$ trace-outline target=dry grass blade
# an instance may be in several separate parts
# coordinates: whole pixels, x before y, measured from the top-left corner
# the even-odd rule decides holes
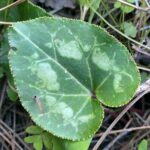
[[[138,65],[138,69],[145,71],[150,72],[150,69],[145,67],[139,66]]]
[[[150,53],[147,52],[142,50],[138,47],[136,45],[132,44],[132,49],[140,53],[145,55],[150,56]]]
[[[104,21],[105,25],[106,24],[117,33],[119,34],[130,41],[148,50],[150,50],[150,47],[142,44],[142,43],[139,42],[133,39],[126,35],[116,28],[110,23],[97,11],[91,6],[90,5],[91,10],[103,21]]]
[[[150,79],[146,80],[143,84],[140,85],[136,93],[136,96],[145,91],[149,88],[150,88]]]
[[[14,22],[10,22],[0,21],[0,25],[12,25],[13,23]]]
[[[134,8],[139,10],[144,11],[146,12],[150,10],[150,7],[143,8],[141,7],[137,7],[137,6],[127,2],[123,0],[118,0],[119,2]]]
[[[21,3],[27,1],[25,0],[19,0],[6,6],[2,8],[0,8],[0,12],[12,7],[13,7]]]
[[[0,96],[0,111],[2,106],[2,105],[5,98],[5,94],[7,86],[7,81],[5,79],[3,86]]]
[[[109,132],[108,135],[113,134],[115,134],[123,132],[131,132],[139,130],[143,130],[150,129],[150,126],[142,126],[138,127],[134,127],[125,129],[115,130]],[[95,135],[94,137],[98,137],[102,136],[105,132],[104,133],[100,133]]]

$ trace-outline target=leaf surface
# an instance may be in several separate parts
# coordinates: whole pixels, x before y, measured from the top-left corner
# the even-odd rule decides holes
[[[148,150],[148,140],[144,139],[139,143],[138,148],[138,150]]]
[[[9,59],[12,71],[22,104],[30,114],[33,120],[39,125],[46,130],[57,136],[73,140],[77,140],[86,139],[94,134],[102,122],[103,118],[103,110],[98,102],[100,102],[108,106],[116,107],[126,104],[132,97],[139,83],[139,75],[136,66],[126,48],[102,29],[98,27],[84,22],[66,19],[50,18],[45,17],[25,22],[21,22],[14,24],[9,30],[9,41],[12,48]]]
[[[27,133],[32,134],[40,134],[44,131],[39,127],[34,125],[30,126],[26,129],[26,131]]]
[[[71,141],[62,139],[55,137],[53,137],[53,150],[78,150],[76,149],[84,150],[88,150],[89,144],[90,146],[91,138],[83,141]]]
[[[135,38],[137,33],[137,30],[135,26],[132,22],[125,22],[121,24],[121,29],[125,31],[123,32],[128,36]]]
[[[13,21],[13,22],[17,21],[21,21],[25,20],[32,19],[39,17],[46,16],[50,16],[46,11],[38,6],[35,5],[29,1],[26,1],[14,7],[10,8],[7,9],[1,12],[0,13],[0,20],[3,21]],[[0,4],[0,8],[4,7],[14,2],[13,0],[1,0]]]

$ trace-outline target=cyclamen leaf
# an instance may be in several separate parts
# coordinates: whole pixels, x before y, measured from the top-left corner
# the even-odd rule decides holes
[[[131,36],[131,37],[135,38],[136,36],[137,31],[136,28],[132,22],[123,22],[125,23],[121,24],[121,28],[125,31],[124,32],[127,36]]]
[[[10,100],[15,102],[16,100],[17,102],[18,97],[17,93],[13,91],[10,87],[7,87],[7,94]]]
[[[19,15],[20,14],[19,18],[20,16],[19,20],[22,21],[36,18],[46,16],[50,16],[50,14],[48,14],[45,10],[38,6],[33,4],[33,3],[29,1],[26,1],[17,7],[18,11]]]
[[[62,138],[53,137],[53,150],[75,150],[79,149],[82,150],[88,150],[89,144],[90,146],[91,138],[83,141],[72,141],[61,139]]]
[[[145,139],[144,139],[139,143],[138,148],[138,150],[148,150],[148,141]]]
[[[30,134],[34,134],[31,136],[29,136],[24,139],[25,141],[25,142],[29,143],[33,143],[33,146],[37,148],[37,149],[40,148],[40,150],[43,146],[44,145],[46,149],[47,150],[52,150],[53,142],[52,144],[53,140],[52,142],[53,135],[49,134],[51,133],[46,132],[41,128],[37,126],[33,125],[32,125],[28,127],[27,126],[26,132]]]
[[[18,21],[22,21],[32,19],[39,17],[46,16],[50,16],[45,10],[40,7],[36,5],[35,5],[29,1],[26,1],[12,8],[7,9],[4,11],[0,12],[0,20],[7,21],[14,21],[12,22]],[[0,4],[0,8],[3,7],[4,7],[14,2],[13,0],[1,0]]]
[[[44,132],[42,135],[43,142],[45,147],[46,147],[46,150],[52,150],[53,145],[53,141],[51,140],[53,140],[53,136],[49,133],[48,132]]]
[[[33,144],[34,149],[37,150],[42,150],[43,148],[43,144],[42,139],[40,135],[36,135],[38,136],[35,136],[35,140]]]
[[[32,135],[34,136],[29,136],[24,138],[24,141],[27,143],[34,143],[37,136],[38,135]]]
[[[31,136],[24,138],[24,141],[27,143],[33,143],[33,146],[35,150],[42,150],[43,146],[43,144],[41,135],[35,135]]]
[[[26,130],[27,133],[34,134],[41,134],[43,131],[44,130],[39,127],[34,125],[31,126],[29,126]]]
[[[115,39],[99,27],[75,20],[52,18],[45,17],[29,21],[15,23],[9,30],[9,40],[11,47],[15,47],[16,51],[11,50],[9,57],[10,66],[11,68],[22,104],[30,114],[32,118],[39,126],[57,136],[68,139],[75,140],[87,139],[87,138],[92,136],[98,129],[103,119],[103,110],[99,103],[100,102],[108,106],[116,107],[126,104],[132,97],[139,84],[139,74],[135,64],[126,48]]]

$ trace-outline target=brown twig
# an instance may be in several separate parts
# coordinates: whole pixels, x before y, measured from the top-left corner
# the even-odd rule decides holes
[[[118,116],[107,129],[105,132],[98,141],[94,147],[93,150],[97,150],[98,148],[101,144],[112,129],[123,116],[136,102],[146,94],[150,92],[150,86],[148,86],[148,87],[145,91],[140,94],[138,92],[138,96],[137,97],[132,100],[134,101],[130,101],[132,102],[128,104],[125,108]]]
[[[4,138],[2,139],[5,140],[10,146],[11,144],[10,138],[9,140],[4,134],[0,132],[0,137]]]
[[[113,147],[114,144],[121,138],[128,133],[126,132],[122,132],[116,136],[115,137],[112,141],[111,139],[111,142],[106,146],[105,146],[104,150],[108,150],[112,147]],[[131,118],[127,123],[124,128],[125,129],[130,125],[131,121]]]
[[[4,137],[5,134],[8,138],[7,139],[9,139],[10,147],[12,143],[11,141],[12,137],[11,133],[10,135],[8,131],[9,130],[7,130],[2,126],[0,124],[0,129],[3,131],[4,135],[1,133],[0,136]],[[15,141],[14,140],[14,144],[21,150],[23,150],[19,144]],[[7,142],[6,138],[4,138],[6,140]]]
[[[140,53],[145,55],[150,56],[150,53],[147,52],[142,50],[137,46],[133,44],[132,45],[132,49]]]
[[[132,149],[131,146],[132,145],[134,145],[136,143],[132,141],[134,140],[131,141],[122,148],[121,150],[128,150]],[[150,134],[150,133],[149,129],[148,131],[143,133],[144,134],[140,134],[138,141],[140,141],[142,139],[146,136]],[[139,139],[140,139],[140,140],[139,140]]]
[[[5,79],[2,90],[0,94],[0,111],[2,106],[5,96],[5,94],[7,86],[7,80]]]
[[[1,148],[1,149],[6,150],[10,150],[9,144],[5,141],[7,140],[4,140],[5,136],[4,138],[0,138]]]
[[[133,138],[131,138],[128,144],[124,146],[122,150],[129,150],[131,146],[132,145],[138,142],[135,142],[140,139],[141,139],[146,136],[150,133],[148,129],[148,132],[144,132],[141,130],[137,130],[140,131],[135,133]],[[143,126],[147,126],[148,128],[150,119],[149,111],[147,111],[144,116],[142,116],[144,117],[142,118],[147,120],[144,121]],[[148,112],[148,116],[147,119],[145,117],[147,117],[145,115],[147,115]]]
[[[27,0],[18,0],[2,8],[0,8],[0,12],[12,7],[13,7],[26,1]]]
[[[143,84],[140,85],[136,93],[136,96],[143,92],[149,88],[150,88],[150,79],[146,80]]]
[[[5,125],[5,121],[4,123],[0,118],[0,125],[2,125],[7,129],[5,130],[10,131],[10,133],[14,134],[14,135],[23,146],[28,150],[30,150],[30,149],[27,144],[25,144],[23,140],[16,134],[14,132],[6,123]]]
[[[15,144],[16,138],[15,139],[16,131],[16,108],[14,104],[13,120],[13,130],[14,132],[12,134],[12,150],[15,150],[16,148]]]
[[[150,129],[150,126],[141,126],[139,127],[128,128],[126,129],[114,130],[109,132],[108,135],[115,134],[123,132],[131,132],[135,131],[140,130]],[[94,136],[95,138],[98,137],[102,136],[105,132],[97,134]]]

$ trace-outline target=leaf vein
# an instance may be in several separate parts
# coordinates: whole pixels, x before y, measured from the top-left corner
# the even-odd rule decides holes
[[[13,27],[15,29],[13,30],[17,30],[15,31],[17,32],[30,43],[32,44],[30,45],[32,45],[38,50],[46,56],[61,68],[65,71],[67,71],[67,72],[71,77],[72,75],[72,80],[73,78],[75,82],[76,81],[88,94],[89,92],[89,96],[91,92],[88,90],[90,89],[88,89],[78,80],[77,79],[77,78],[70,73],[66,68],[63,67],[65,66],[63,66],[51,57],[44,52],[41,48],[34,43],[33,43],[31,39],[30,39],[19,30],[17,28]]]

